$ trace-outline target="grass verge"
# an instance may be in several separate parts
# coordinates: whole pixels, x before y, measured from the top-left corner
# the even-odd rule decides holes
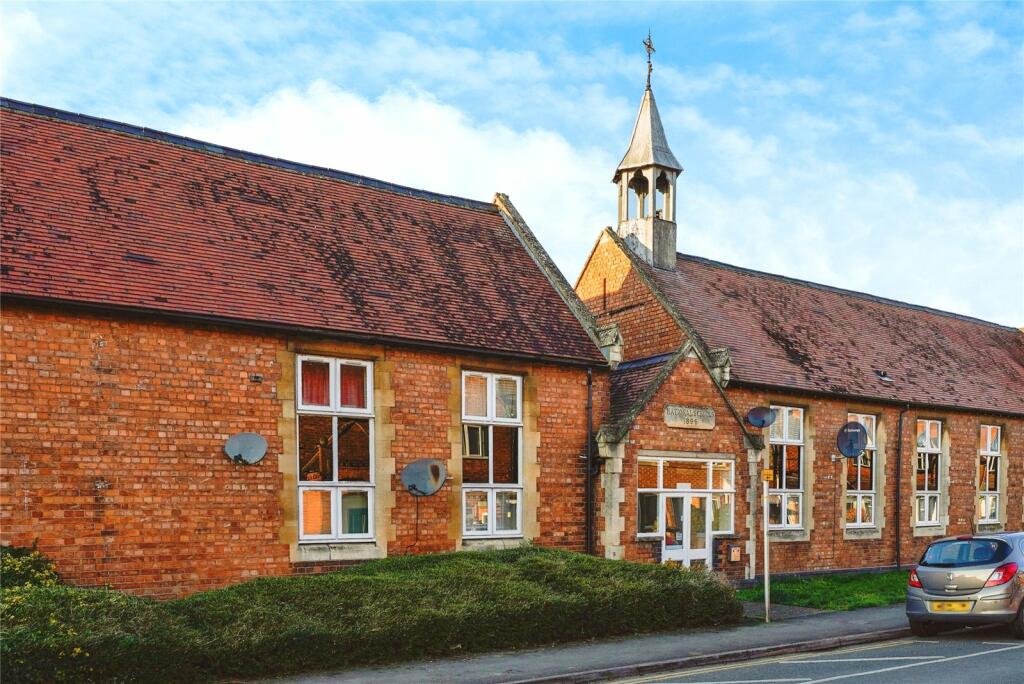
[[[400,557],[371,562],[326,575],[261,579],[164,603],[113,591],[52,587],[11,588],[0,591],[0,672],[4,681],[192,681],[269,675],[501,649],[649,631],[738,623],[743,612],[733,589],[711,574],[652,565],[603,560],[579,554],[534,548],[488,552],[468,552]]]
[[[894,604],[904,602],[908,575],[906,571],[891,571],[882,573],[863,573],[836,575],[824,575],[807,578],[789,578],[771,581],[772,603],[840,611]],[[737,591],[738,599],[745,601],[764,601],[763,585]]]

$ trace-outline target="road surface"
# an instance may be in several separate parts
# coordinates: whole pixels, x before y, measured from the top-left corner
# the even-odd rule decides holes
[[[791,655],[619,680],[620,684],[671,684],[816,684],[826,682],[924,684],[1024,684],[1024,641],[1014,640],[1005,629],[989,628],[942,634],[932,638],[906,638],[828,651]]]

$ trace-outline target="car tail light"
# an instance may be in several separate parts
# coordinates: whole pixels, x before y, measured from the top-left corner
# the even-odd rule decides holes
[[[916,568],[910,572],[908,583],[910,587],[923,588],[916,571]]]
[[[986,582],[985,587],[999,586],[1011,581],[1016,575],[1018,570],[1018,566],[1015,562],[1010,562],[997,567]]]

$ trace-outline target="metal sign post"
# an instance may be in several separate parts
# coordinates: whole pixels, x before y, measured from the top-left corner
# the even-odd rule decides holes
[[[764,592],[765,622],[770,623],[770,575],[769,552],[769,506],[768,499],[770,483],[773,479],[774,471],[768,462],[769,452],[765,449],[762,441],[762,467],[761,477],[763,484],[762,490],[764,570]],[[770,407],[762,406],[755,406],[748,411],[745,419],[748,424],[761,430],[772,425],[778,416],[777,412]]]
[[[769,468],[762,471],[763,491],[763,540],[764,562],[764,594],[765,622],[770,624],[770,589],[769,516],[768,490],[772,472]]]

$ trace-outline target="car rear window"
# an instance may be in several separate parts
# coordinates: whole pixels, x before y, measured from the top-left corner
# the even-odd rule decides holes
[[[920,562],[921,566],[946,567],[962,567],[998,563],[1010,555],[1012,549],[1005,541],[990,539],[970,539],[968,540],[950,540],[937,542],[929,546]]]

